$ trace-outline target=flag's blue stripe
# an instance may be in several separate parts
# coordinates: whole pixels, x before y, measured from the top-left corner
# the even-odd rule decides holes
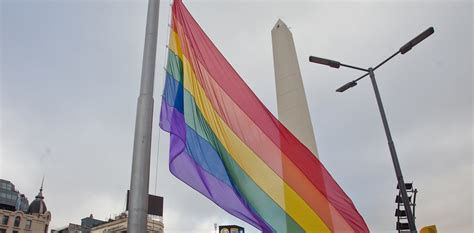
[[[246,200],[249,200],[248,204],[260,215],[278,232],[288,232],[291,228],[290,232],[304,232],[302,228],[279,206],[259,187],[255,183],[240,167],[232,158],[210,128],[196,105],[192,96],[187,90],[183,91],[184,97],[183,99],[186,118],[186,150],[198,164],[211,174],[223,181],[230,180],[231,183]],[[176,93],[183,87],[172,75],[168,74],[166,78],[166,86],[170,88],[163,97],[169,105],[177,102]],[[213,164],[219,159],[219,165]],[[227,172],[219,170],[227,168]],[[225,177],[220,176],[225,175]]]

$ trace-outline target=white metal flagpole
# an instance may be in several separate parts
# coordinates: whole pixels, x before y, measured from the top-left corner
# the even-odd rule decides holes
[[[138,98],[134,139],[130,192],[128,214],[128,232],[135,233],[146,233],[147,229],[149,179],[150,167],[150,158],[154,102],[153,95],[154,77],[156,56],[157,38],[159,11],[159,0],[149,0],[148,7],[146,29],[141,79],[140,93]]]

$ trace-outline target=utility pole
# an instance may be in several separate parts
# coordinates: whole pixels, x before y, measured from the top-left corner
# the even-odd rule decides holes
[[[146,233],[147,229],[148,203],[149,180],[150,166],[151,139],[152,135],[153,111],[154,100],[153,97],[154,77],[156,56],[157,38],[159,11],[159,0],[149,0],[148,7],[145,39],[141,78],[140,93],[138,98],[135,128],[130,191],[129,203],[128,226],[128,232],[135,233]]]

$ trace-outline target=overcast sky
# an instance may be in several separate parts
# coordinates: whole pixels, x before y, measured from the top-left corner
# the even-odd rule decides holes
[[[184,1],[190,12],[241,76],[272,112],[277,113],[270,31],[280,17],[292,29],[321,159],[329,171],[351,198],[373,232],[394,232],[396,180],[380,117],[369,80],[363,80],[354,88],[342,94],[334,91],[341,85],[361,75],[358,71],[318,66],[307,61],[309,55],[321,56],[364,67],[374,66],[431,25],[436,32],[405,55],[397,57],[376,71],[376,75],[405,179],[413,182],[418,191],[416,213],[418,227],[436,224],[440,232],[468,233],[473,231],[473,32],[473,1],[257,1],[229,1]],[[0,161],[0,178],[9,180],[32,201],[38,192],[42,176],[45,175],[44,195],[47,206],[52,213],[51,227],[55,228],[76,222],[92,213],[96,218],[105,219],[118,214],[125,209],[125,193],[129,189],[135,115],[141,69],[147,1],[141,0],[67,0],[45,1],[1,0]],[[214,224],[235,223],[246,227],[247,232],[257,232],[254,228],[231,216],[171,175],[168,169],[169,136],[158,128],[160,103],[163,82],[170,7],[168,1],[161,1],[155,89],[155,105],[150,182],[150,193],[165,196],[164,222],[166,233],[190,232],[212,233]]]

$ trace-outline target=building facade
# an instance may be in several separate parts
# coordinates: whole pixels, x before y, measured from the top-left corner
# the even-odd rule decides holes
[[[91,229],[96,226],[106,223],[107,222],[97,219],[95,219],[91,213],[90,216],[85,218],[81,219],[81,228],[83,233],[87,233],[91,232]]]
[[[128,218],[126,213],[122,213],[122,214],[118,216],[114,219],[102,224],[92,228],[90,232],[93,233],[119,232],[127,232],[127,228]],[[147,223],[147,232],[150,233],[163,233],[164,231],[164,226],[162,221],[161,218],[151,217],[153,216],[149,215]]]
[[[126,212],[124,212],[114,218],[105,221],[99,220],[94,218],[92,214],[88,217],[82,218],[81,221],[81,225],[71,223],[66,227],[59,228],[51,230],[51,233],[97,233],[118,232],[122,233],[127,231],[128,216]],[[148,218],[147,233],[164,233],[163,227],[164,229],[162,218],[154,215],[149,215]]]
[[[51,230],[51,233],[82,233],[82,230],[80,225],[70,223],[68,226],[56,229]]]
[[[0,233],[36,233],[47,232],[51,218],[51,213],[47,210],[42,191],[43,189],[42,184],[39,193],[31,204],[28,204],[28,200],[25,196],[15,189],[15,186],[9,181],[0,179]]]
[[[95,219],[91,213],[89,216],[81,219],[81,223],[80,225],[72,223],[69,223],[68,226],[54,229],[51,230],[51,233],[90,233],[92,228],[99,225],[106,223],[106,221],[98,220],[100,219]]]
[[[22,210],[20,211],[26,212],[28,208],[28,199],[22,194],[18,192],[15,188],[14,184],[9,181],[1,179],[0,180],[0,209],[4,209],[13,211],[18,210]]]

